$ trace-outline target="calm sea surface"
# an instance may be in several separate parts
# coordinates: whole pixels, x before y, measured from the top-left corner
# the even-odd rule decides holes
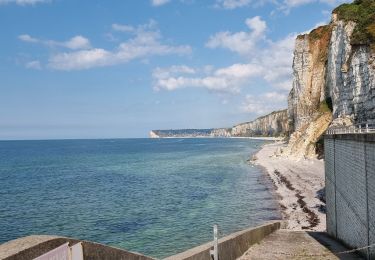
[[[4,141],[0,143],[0,243],[23,236],[34,234],[47,234],[60,235],[94,241],[157,257],[162,257],[179,252],[208,241],[212,239],[212,225],[216,222],[224,235],[280,217],[277,205],[259,168],[249,166],[246,161],[263,143],[262,141],[243,139],[115,139],[111,140],[14,141]]]

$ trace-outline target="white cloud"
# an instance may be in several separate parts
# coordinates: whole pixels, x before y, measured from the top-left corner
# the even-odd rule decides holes
[[[19,40],[26,42],[33,43],[37,43],[48,46],[49,47],[62,47],[74,50],[83,49],[87,49],[91,48],[90,41],[86,38],[80,35],[75,36],[68,40],[64,42],[62,42],[51,40],[44,40],[36,38],[33,37],[27,34],[23,34],[18,36]]]
[[[292,63],[296,34],[291,34],[275,42],[266,36],[267,26],[265,22],[259,17],[246,19],[245,22],[250,31],[246,32],[220,32],[210,37],[207,43],[207,47],[212,48],[225,48],[239,55],[244,62],[235,64],[225,67],[216,69],[209,65],[199,69],[193,68],[178,70],[174,67],[163,69],[157,68],[153,74],[155,90],[166,90],[170,91],[182,88],[194,87],[207,89],[216,93],[238,93],[246,89],[254,88],[256,84],[263,81],[267,82],[271,88],[267,93],[254,96],[248,95],[240,108],[242,112],[262,114],[286,107],[287,94],[292,86]],[[262,92],[262,88],[256,91]]]
[[[41,3],[47,3],[51,1],[49,0],[0,0],[0,5],[11,4],[16,4],[21,6],[32,5],[33,5]]]
[[[28,62],[25,65],[26,68],[31,69],[41,70],[42,67],[41,66],[40,61],[36,60]]]
[[[162,43],[162,37],[160,32],[157,28],[157,24],[153,19],[146,24],[135,27],[128,25],[112,24],[112,30],[120,32],[127,32],[133,35],[126,41],[120,43],[114,50],[108,50],[101,48],[96,48],[92,47],[90,41],[86,38],[80,35],[75,36],[68,40],[62,42],[51,40],[38,39],[27,34],[19,35],[18,38],[24,42],[40,44],[52,48],[61,47],[71,50],[69,51],[53,52],[49,58],[46,67],[58,70],[76,70],[87,69],[95,67],[108,66],[128,62],[135,59],[139,59],[145,63],[149,57],[158,55],[158,56],[175,54],[176,55],[186,55],[190,54],[192,50],[189,45],[171,45]],[[40,63],[38,64],[42,67]]]
[[[227,77],[236,78],[248,78],[260,75],[262,73],[262,69],[261,67],[254,64],[234,64],[230,66],[225,68],[218,69],[214,74],[217,76]]]
[[[206,45],[208,48],[224,48],[229,50],[238,54],[243,58],[248,61],[245,65],[259,68],[262,72],[261,77],[275,87],[281,89],[289,90],[291,86],[292,64],[293,52],[296,34],[291,34],[284,38],[277,41],[273,41],[267,38],[266,35],[267,25],[260,17],[256,16],[257,17],[246,19],[245,23],[251,31],[247,32],[242,31],[238,32],[220,32],[210,37]]]
[[[149,31],[158,31],[157,26],[158,28],[158,25],[156,21],[152,19],[150,19],[148,23],[136,26],[129,25],[125,24],[118,24],[116,23],[112,24],[112,30],[119,32],[126,32],[136,34],[138,34]]]
[[[321,3],[326,4],[330,6],[336,6],[343,3],[349,3],[353,1],[349,0],[283,0],[283,1],[279,3],[279,8],[287,13],[293,8],[308,4],[317,3]]]
[[[178,55],[187,55],[191,53],[191,47],[187,45],[176,45],[178,46],[163,44],[162,41],[162,37],[159,31],[155,29],[156,25],[155,21],[152,20],[147,24],[135,27],[116,24],[111,26],[113,30],[131,32],[135,36],[125,41],[120,43],[115,50],[107,50],[100,48],[90,48],[88,49],[54,54],[49,58],[48,67],[59,70],[76,70],[87,69],[95,67],[107,66],[124,63],[137,59],[146,60],[151,56],[158,56],[175,54]],[[64,45],[70,47],[84,45],[84,41],[75,39]]]
[[[168,3],[172,2],[172,0],[150,0],[152,6],[157,7],[164,5]],[[191,4],[195,2],[197,0],[179,0],[180,3],[187,4]]]
[[[316,0],[284,0],[282,4],[284,4],[282,5],[288,8],[296,7],[302,5],[308,4],[314,2],[316,2]]]
[[[206,44],[207,47],[212,48],[226,48],[230,50],[238,53],[242,55],[246,55],[252,52],[257,43],[262,39],[267,28],[266,23],[258,16],[246,19],[245,23],[251,31],[245,33],[244,31],[233,33],[227,31],[225,32],[220,32],[210,37],[210,38]]]
[[[153,73],[153,77],[155,81],[154,88],[156,90],[168,90],[170,91],[182,88],[193,87],[205,88],[212,91],[221,92],[238,93],[243,86],[253,77],[259,76],[262,72],[260,68],[251,64],[233,64],[231,66],[214,70],[207,71],[207,67],[200,69],[196,69],[182,65],[183,66],[174,66],[167,68],[156,68]]]
[[[267,27],[266,22],[261,19],[261,17],[257,16],[255,17],[246,19],[245,24],[253,31],[252,34],[254,36],[261,36],[265,31]]]
[[[202,78],[198,77],[194,78],[188,77],[172,77],[164,79],[159,79],[157,83],[154,88],[156,90],[160,90],[162,89],[172,91],[170,90],[175,90],[180,88],[193,87],[200,87],[205,88],[209,90],[221,92],[238,92],[238,90],[234,84],[230,84],[225,78],[218,77],[214,77],[210,76],[211,77],[204,77]]]
[[[255,63],[262,67],[264,72],[262,76],[264,80],[265,80],[273,86],[279,89],[290,90],[292,85],[292,68],[293,54],[295,42],[296,34],[290,34],[284,38],[274,42],[269,40],[265,41],[268,42],[261,47],[260,47],[252,54],[251,58],[251,62]]]
[[[253,1],[251,0],[217,0],[216,2],[216,6],[219,7],[221,7],[225,9],[233,9],[241,7],[247,6]]]
[[[76,50],[77,49],[86,49],[90,48],[90,43],[88,39],[82,36],[78,35],[79,36],[76,36],[67,41],[68,42],[61,43],[61,45],[70,49]]]
[[[39,40],[35,38],[34,38],[27,34],[22,34],[24,35],[19,35],[18,38],[23,41],[28,42],[35,43],[39,42]]]
[[[124,25],[118,24],[114,23],[116,24],[112,24],[112,28],[114,31],[127,32],[134,32],[135,30],[135,28],[134,27],[129,25]]]
[[[114,59],[111,53],[103,49],[92,49],[88,50],[83,50],[67,53],[60,53],[52,56],[49,60],[48,67],[58,70],[74,70],[87,69],[95,66],[96,67],[100,66],[111,65],[111,61]]]
[[[286,94],[278,92],[266,92],[266,93],[258,95],[247,95],[244,102],[242,104],[240,108],[243,112],[248,113],[253,113],[259,115],[263,115],[271,112],[276,110],[285,109],[287,104],[286,103],[287,98]]]
[[[196,87],[205,88],[216,92],[239,93],[243,87],[251,87],[251,82],[258,78],[263,78],[267,80],[277,89],[283,92],[290,90],[292,84],[290,76],[291,70],[290,68],[283,70],[281,69],[273,71],[266,67],[259,64],[249,63],[238,63],[227,67],[221,68],[207,72],[205,68],[199,69],[183,66],[173,66],[169,68],[156,68],[153,72],[153,77],[155,81],[154,86],[155,91],[166,90],[171,91],[183,88]],[[267,75],[270,79],[266,79]]]
[[[153,6],[160,6],[168,3],[169,2],[171,1],[169,0],[151,0],[152,7]]]
[[[272,102],[272,101],[276,103],[278,103],[286,101],[287,95],[286,97],[285,93],[275,92],[267,92],[261,96],[268,100]]]
[[[318,2],[326,4],[333,6],[343,3],[348,2],[353,2],[349,0],[284,0],[283,3],[285,5],[289,7],[295,7],[299,6],[316,2]]]
[[[261,5],[267,2],[271,3],[278,7],[278,9],[285,10],[283,11],[288,12],[293,8],[304,5],[314,3],[321,3],[326,4],[330,6],[335,6],[342,3],[349,2],[353,2],[350,0],[257,0],[259,1],[251,0],[216,0],[216,2],[215,6],[220,8],[227,9],[233,9],[250,6],[250,5],[255,6]]]
[[[165,79],[169,77],[172,77],[179,74],[195,74],[196,72],[197,71],[193,68],[183,65],[175,65],[168,68],[159,68],[154,69],[152,76],[156,79]]]

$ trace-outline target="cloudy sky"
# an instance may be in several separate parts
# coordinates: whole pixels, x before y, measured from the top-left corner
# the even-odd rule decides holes
[[[266,113],[286,107],[287,94],[291,88],[292,54],[296,35],[328,22],[332,8],[344,1],[340,0],[118,0],[0,0],[0,30],[2,34],[0,45],[0,139],[108,138],[145,137],[151,129],[228,127],[237,123],[251,120]]]

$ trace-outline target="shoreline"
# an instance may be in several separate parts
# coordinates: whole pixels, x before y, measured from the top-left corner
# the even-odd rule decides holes
[[[281,141],[286,137],[231,137],[205,136],[187,137],[180,137],[173,136],[169,137],[150,137],[147,139],[248,139],[257,140],[276,141]]]
[[[264,174],[271,178],[274,188],[275,198],[280,205],[282,217],[286,224],[286,228],[292,230],[315,231],[325,231],[326,227],[325,204],[322,193],[324,186],[324,160],[312,159],[295,160],[297,159],[276,155],[280,150],[286,147],[285,142],[275,142],[263,145],[259,151],[255,153],[251,159],[252,164],[261,168]]]

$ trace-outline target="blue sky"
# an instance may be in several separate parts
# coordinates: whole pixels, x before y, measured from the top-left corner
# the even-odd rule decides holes
[[[114,138],[133,137],[146,137],[151,129],[228,127],[249,120],[277,109],[286,108],[287,95],[292,85],[292,54],[296,35],[310,30],[318,25],[329,22],[331,10],[344,1],[338,0],[177,0],[105,0],[0,0],[0,29],[2,33],[0,55],[0,139]]]

